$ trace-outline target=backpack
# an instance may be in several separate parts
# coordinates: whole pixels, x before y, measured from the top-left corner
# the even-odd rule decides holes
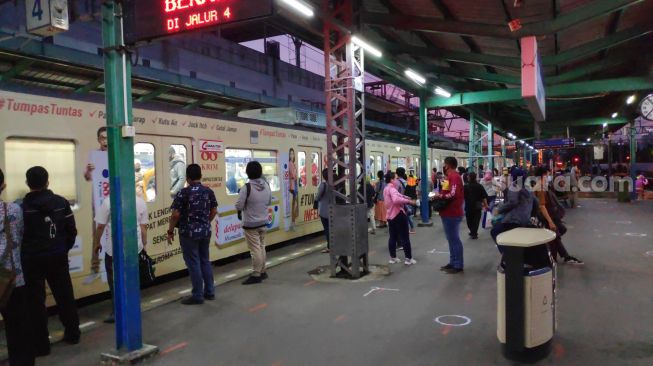
[[[413,199],[416,199],[417,197],[417,193],[416,186],[414,185],[409,185],[404,187],[404,195],[405,195]]]
[[[562,220],[566,214],[565,210],[560,203],[556,195],[553,191],[553,186],[550,186],[546,193],[547,202],[546,203],[546,208],[549,214],[551,215],[552,219]]]
[[[246,183],[245,185],[246,191],[246,199],[243,207],[243,211],[247,206],[247,202],[249,197],[251,193],[251,188],[250,183]],[[239,210],[237,214],[240,221],[242,221],[242,211]]]

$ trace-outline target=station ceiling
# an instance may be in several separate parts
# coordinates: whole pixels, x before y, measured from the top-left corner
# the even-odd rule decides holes
[[[635,105],[625,106],[626,97],[636,92],[641,97],[653,87],[653,0],[361,0],[360,30],[353,30],[382,50],[385,55],[380,59],[366,57],[366,70],[386,80],[419,94],[419,88],[403,77],[403,68],[412,68],[428,78],[430,85],[441,85],[456,93],[460,93],[474,104],[447,103],[432,97],[429,106],[442,105],[457,114],[468,117],[470,112],[492,122],[505,132],[509,131],[521,136],[533,136],[533,120],[523,101],[507,96],[520,87],[520,36],[537,35],[546,88],[555,88],[547,99],[547,121],[541,124],[542,135],[564,135],[568,126],[572,135],[583,139],[599,132],[603,123],[608,122],[615,128],[635,117]],[[316,9],[317,17],[312,20],[302,19],[292,12],[282,10],[273,18],[265,21],[265,34],[272,35],[276,32],[296,35],[317,47],[322,48],[321,0],[305,0]],[[247,33],[235,29],[222,31],[225,37],[261,37],[262,28],[249,25]],[[521,29],[512,32],[507,24],[515,19],[521,23]],[[622,119],[608,121],[615,111]]]

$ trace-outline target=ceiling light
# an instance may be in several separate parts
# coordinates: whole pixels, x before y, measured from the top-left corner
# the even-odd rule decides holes
[[[426,83],[426,79],[424,77],[409,69],[408,68],[405,72],[405,75],[412,79],[415,82],[421,85],[425,84]]]
[[[307,17],[313,17],[314,13],[313,9],[303,2],[298,0],[282,0],[282,1],[298,12]]]
[[[400,146],[396,146],[395,148],[397,152],[400,152],[401,151],[401,147]]]
[[[602,126],[604,127],[602,128],[606,128],[608,125],[607,121],[606,123],[605,121]]]
[[[448,91],[438,86],[435,89],[435,94],[446,98],[450,98],[452,94]]]
[[[524,144],[525,143],[524,140],[520,140],[519,143]]]
[[[632,96],[629,96],[626,102],[629,105],[635,102],[636,98],[636,96],[634,95],[630,95]]]
[[[589,136],[587,139],[587,142],[591,142],[591,138]]]
[[[614,119],[618,117],[618,113],[616,112],[614,113],[613,113],[611,117]]]
[[[369,53],[374,56],[378,58],[382,57],[382,52],[377,48],[371,45],[357,36],[352,36],[352,42],[362,48]]]

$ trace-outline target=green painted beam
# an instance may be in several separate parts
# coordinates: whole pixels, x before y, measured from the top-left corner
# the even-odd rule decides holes
[[[521,78],[517,76],[506,75],[472,71],[465,71],[458,69],[433,65],[424,66],[424,70],[439,76],[446,75],[460,78],[490,82],[497,83],[517,85],[521,84]]]
[[[182,109],[186,110],[190,110],[201,106],[202,105],[211,101],[215,98],[213,97],[204,97],[206,98],[199,99],[182,107]]]
[[[586,118],[570,120],[566,121],[546,121],[541,124],[543,130],[550,128],[559,127],[576,127],[597,126],[601,126],[605,123],[612,125],[625,124],[629,122],[629,120],[621,117],[612,119],[613,118],[599,117],[589,117],[591,118]]]
[[[85,94],[94,90],[104,83],[104,78],[103,76],[101,77],[96,79],[90,82],[83,86],[82,86],[75,90],[75,93],[81,94]]]
[[[592,94],[653,89],[653,79],[644,77],[628,77],[624,78],[588,81],[555,85],[546,87],[546,93],[547,97],[561,97]],[[451,98],[445,98],[437,96],[432,97],[427,100],[427,107],[432,108],[459,106],[475,104],[507,102],[521,100],[521,88],[505,89],[463,93],[454,94]]]
[[[1,74],[0,75],[0,81],[7,81],[13,78],[18,75],[31,66],[34,62],[34,60],[28,59],[24,59],[20,61],[10,69]]]
[[[630,58],[628,54],[618,57],[607,58],[598,62],[584,66],[579,67],[559,75],[544,78],[545,85],[553,85],[571,81],[590,75],[603,70],[610,69],[623,64],[629,61],[633,61],[631,56]]]
[[[140,97],[136,98],[136,101],[141,102],[143,102],[151,100],[171,90],[172,88],[168,86],[162,86],[151,92]]]

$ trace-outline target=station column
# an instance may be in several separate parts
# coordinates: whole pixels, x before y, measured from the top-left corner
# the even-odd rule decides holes
[[[469,133],[468,164],[468,168],[470,171],[474,171],[474,160],[477,159],[476,154],[477,156],[476,147],[476,125],[474,112],[470,112],[470,122]]]
[[[102,32],[104,51],[104,74],[109,166],[112,241],[113,251],[114,289],[114,298],[116,350],[120,353],[137,352],[141,355],[157,351],[155,346],[147,346],[148,350],[144,351],[142,341],[140,290],[139,277],[139,258],[137,239],[135,176],[133,164],[134,158],[134,133],[132,122],[131,64],[128,57],[123,38],[122,10],[117,1],[107,0],[102,3]],[[114,361],[113,355],[107,355]]]
[[[493,171],[495,163],[494,158],[494,128],[492,122],[488,122],[488,139],[487,137],[488,143],[488,147],[487,151],[488,155],[488,161],[486,169],[487,169],[491,172]],[[479,179],[480,181],[480,176]]]
[[[636,169],[637,157],[636,159],[637,147],[637,132],[634,119],[630,124],[630,175],[632,182],[631,187],[631,200],[637,200],[637,193],[635,187],[635,182],[637,178],[636,175],[637,170]]]
[[[418,226],[433,226],[429,216],[430,210],[430,206],[428,196],[428,188],[430,177],[428,170],[428,163],[429,159],[428,154],[428,123],[426,102],[426,98],[423,94],[420,98],[419,112],[420,122],[420,155],[421,185],[420,210],[422,221]]]

